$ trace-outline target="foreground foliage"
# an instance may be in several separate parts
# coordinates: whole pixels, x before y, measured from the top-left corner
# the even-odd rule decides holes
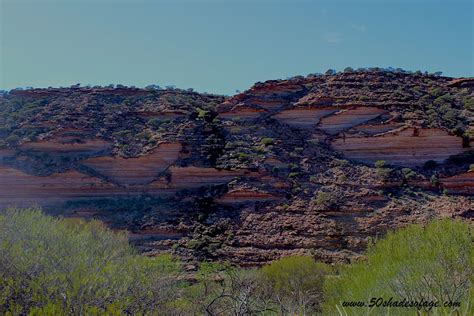
[[[151,258],[137,255],[129,245],[125,234],[111,232],[100,223],[95,221],[87,223],[83,220],[71,219],[58,219],[43,215],[39,210],[7,210],[0,217],[0,314],[10,313],[19,314],[29,312],[35,314],[87,314],[103,312],[112,313],[126,312],[135,314],[157,309],[166,310],[168,304],[176,295],[175,289],[179,283],[177,275],[179,268],[178,263],[166,256]]]
[[[129,246],[126,234],[109,230],[99,222],[74,219],[59,219],[44,215],[38,210],[9,209],[0,213],[0,314],[13,315],[273,315],[414,315],[473,315],[473,293],[474,257],[472,233],[469,224],[448,219],[435,221],[425,227],[415,225],[393,232],[369,247],[366,261],[334,268],[314,261],[310,256],[298,256],[283,258],[258,269],[239,269],[226,264],[201,262],[197,271],[191,274],[183,271],[180,263],[168,256],[149,258],[138,254]],[[460,302],[462,306],[418,309],[348,306],[342,302],[349,301],[369,303],[372,297],[397,300]]]
[[[392,315],[405,315],[409,312],[429,312],[437,314],[474,315],[473,283],[474,279],[474,254],[472,230],[468,224],[463,222],[445,219],[434,221],[425,227],[414,225],[389,233],[381,240],[369,247],[367,255],[367,261],[342,267],[339,275],[326,282],[325,291],[326,297],[325,310],[326,314],[345,315],[376,315],[383,311]],[[440,306],[439,308],[414,308],[410,309],[397,307],[388,308],[369,306],[371,299],[383,297],[386,302],[391,298],[395,301],[407,300],[407,301],[448,303],[461,302],[460,308]],[[345,307],[343,301],[367,302],[366,307]]]

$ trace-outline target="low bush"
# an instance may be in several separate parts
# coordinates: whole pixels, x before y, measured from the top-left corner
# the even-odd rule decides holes
[[[272,138],[263,138],[261,141],[262,144],[267,146],[270,145],[274,144],[274,139]]]

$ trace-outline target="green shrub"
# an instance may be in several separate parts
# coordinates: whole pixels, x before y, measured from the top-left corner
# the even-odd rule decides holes
[[[430,183],[434,186],[438,186],[440,185],[440,181],[437,175],[435,174],[436,175],[432,175],[430,178]]]
[[[175,309],[178,315],[253,315],[260,314],[267,311],[273,311],[274,305],[269,294],[262,285],[262,279],[258,270],[254,269],[240,269],[232,267],[228,264],[208,263],[201,263],[198,271],[195,275],[197,281],[184,289],[183,297],[180,300],[180,308]]]
[[[127,236],[123,233],[115,233],[107,229],[98,221],[87,222],[75,219],[59,219],[43,215],[39,210],[25,209],[9,209],[0,213],[0,314],[56,314],[58,310],[65,314],[79,315],[84,314],[124,313],[139,314],[156,310],[166,310],[166,304],[174,300],[178,282],[179,264],[167,256],[153,258],[137,255],[128,244]]]
[[[324,279],[330,270],[325,264],[316,262],[310,256],[293,256],[280,259],[262,267],[260,271],[263,277],[263,283],[268,291],[271,293],[274,300],[277,304],[279,314],[286,315],[302,315],[313,314],[319,310],[319,305],[322,300],[322,295]]]
[[[242,161],[250,159],[251,155],[246,153],[239,153],[238,155],[238,159]]]
[[[474,97],[470,96],[463,98],[463,105],[464,109],[472,111],[474,111]]]
[[[166,123],[168,123],[164,120],[159,118],[152,118],[148,120],[148,124],[156,129],[160,127],[162,125]]]
[[[416,172],[409,168],[402,168],[403,179],[404,178],[406,180],[410,180],[416,178]]]
[[[262,144],[267,146],[270,145],[274,144],[274,139],[272,138],[263,138],[261,141]]]
[[[384,168],[386,164],[384,160],[377,160],[374,164],[377,169],[376,171],[377,175],[385,180],[389,178],[391,174],[392,170],[393,169],[388,168]]]
[[[198,113],[197,117],[200,118],[205,118],[208,113],[209,112],[200,108],[198,108],[197,111]]]
[[[374,164],[376,168],[383,168],[385,165],[385,161],[383,160],[377,160]]]
[[[334,192],[330,192],[318,191],[313,199],[312,198],[312,203],[320,208],[332,209],[336,210],[340,208],[340,206],[339,201],[337,196]]]
[[[318,191],[314,200],[314,202],[318,205],[324,205],[328,204],[331,200],[331,194],[326,192],[320,191]]]
[[[289,165],[288,163],[288,168],[292,171],[297,171],[299,169],[298,165],[294,164],[295,163],[290,163]]]
[[[338,276],[331,278],[325,285],[325,292],[326,300],[324,306],[325,314],[330,315],[413,315],[417,314],[417,309],[372,307],[342,307],[342,301],[360,301],[369,304],[371,299],[381,297],[386,300],[392,299],[399,301],[403,299],[420,301],[461,302],[461,307],[457,309],[463,315],[473,314],[473,296],[474,256],[472,230],[468,223],[447,219],[434,221],[425,227],[418,225],[412,225],[394,232],[390,232],[381,240],[369,246],[366,261],[342,267]],[[457,314],[453,308],[445,308],[441,307],[431,311],[438,315]]]

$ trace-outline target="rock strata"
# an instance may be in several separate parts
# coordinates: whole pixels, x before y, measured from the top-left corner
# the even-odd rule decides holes
[[[300,76],[257,83],[247,91],[228,97],[177,89],[113,87],[85,87],[15,90],[0,95],[0,208],[11,206],[41,206],[48,213],[99,219],[114,229],[130,231],[130,239],[137,248],[148,255],[171,253],[191,262],[195,260],[227,260],[243,266],[260,265],[280,257],[295,254],[309,254],[324,262],[345,262],[360,258],[370,239],[382,235],[388,230],[414,223],[426,223],[433,218],[446,216],[472,221],[474,206],[473,150],[472,145],[474,91],[472,78],[451,78],[427,74],[373,68],[332,74]]]

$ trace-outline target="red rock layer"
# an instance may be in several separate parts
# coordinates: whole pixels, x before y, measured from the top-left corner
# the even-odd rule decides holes
[[[22,150],[34,151],[39,152],[56,153],[61,154],[70,153],[74,154],[83,153],[87,153],[92,154],[108,150],[111,148],[111,144],[101,139],[80,139],[76,136],[59,136],[54,138],[35,142],[31,142],[23,144],[19,148]]]
[[[241,107],[234,110],[226,111],[219,113],[219,116],[223,118],[239,118],[250,119],[258,117],[261,114],[265,112],[265,111],[261,109],[257,109]]]
[[[337,111],[337,108],[298,107],[298,108],[291,109],[282,111],[273,117],[291,126],[299,128],[311,128],[318,124],[321,118],[322,118]]]
[[[348,158],[367,163],[373,163],[378,160],[383,160],[390,164],[404,166],[415,166],[424,164],[427,160],[433,160],[437,162],[443,162],[452,155],[460,154],[464,151],[461,138],[450,135],[445,131],[437,129],[421,129],[409,128],[404,130],[377,136],[368,137],[354,136],[340,136],[332,142],[332,147],[336,150],[340,151]]]
[[[344,110],[325,118],[323,118],[316,128],[318,128],[330,134],[337,134],[340,132],[378,117],[386,112],[385,110],[374,107],[358,107]]]
[[[440,181],[445,189],[447,189],[449,193],[468,194],[474,195],[474,171],[459,174],[451,177],[440,179]]]
[[[214,168],[190,167],[173,167],[170,168],[171,176],[170,186],[177,188],[194,188],[207,185],[216,184],[223,184],[239,176],[258,176],[258,173],[241,169],[239,170],[219,170]]]
[[[354,127],[349,131],[357,132],[361,132],[370,135],[374,135],[388,132],[396,129],[401,127],[402,125],[399,123],[388,123],[384,124],[367,124],[359,125]]]
[[[227,204],[235,204],[252,202],[265,201],[272,201],[282,199],[282,197],[277,196],[273,194],[268,193],[249,190],[239,190],[226,193],[220,198],[216,200],[218,203]]]
[[[177,160],[182,147],[180,143],[163,143],[150,154],[136,158],[104,157],[91,158],[83,161],[83,164],[95,170],[115,182],[128,185],[137,184],[144,184],[152,181],[162,172]]]
[[[4,207],[9,205],[20,206],[45,205],[64,202],[71,199],[90,198],[121,195],[127,193],[117,187],[100,179],[83,174],[76,171],[70,171],[63,173],[56,173],[49,176],[35,176],[27,174],[15,169],[0,166],[0,206]]]

